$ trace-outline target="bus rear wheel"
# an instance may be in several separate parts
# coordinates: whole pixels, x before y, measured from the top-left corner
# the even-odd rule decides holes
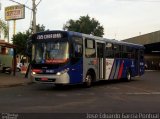
[[[84,84],[84,86],[88,88],[91,87],[92,82],[92,78],[91,74],[87,73]]]
[[[131,81],[131,73],[128,69],[126,76],[126,80],[128,81]]]

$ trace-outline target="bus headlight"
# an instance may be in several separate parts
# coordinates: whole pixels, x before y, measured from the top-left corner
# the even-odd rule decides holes
[[[66,69],[65,69],[61,71],[56,73],[56,75],[60,76],[61,75],[69,71],[69,68],[68,68]]]
[[[33,75],[44,72],[40,69],[32,69],[32,73]]]
[[[37,72],[32,72],[33,75],[37,74],[35,73]]]

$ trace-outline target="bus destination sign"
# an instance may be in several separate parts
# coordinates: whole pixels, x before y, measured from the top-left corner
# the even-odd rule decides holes
[[[51,39],[55,39],[62,38],[63,37],[61,33],[57,33],[55,34],[41,34],[37,35],[37,38],[36,39],[40,40]]]

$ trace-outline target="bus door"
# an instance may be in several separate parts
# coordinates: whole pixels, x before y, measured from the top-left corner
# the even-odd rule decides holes
[[[104,55],[105,49],[104,48],[105,44],[103,43],[97,43],[97,60],[98,68],[97,72],[99,80],[100,79],[104,79],[104,77],[105,73],[104,75],[105,71],[104,72],[105,67],[104,69],[105,63],[104,65],[105,61]]]
[[[140,69],[140,53],[139,49],[136,49],[136,51],[135,56],[136,54],[135,59],[135,65],[136,71],[136,75],[139,75]]]
[[[145,74],[144,73],[144,52],[145,51],[141,50],[139,52],[139,75]]]

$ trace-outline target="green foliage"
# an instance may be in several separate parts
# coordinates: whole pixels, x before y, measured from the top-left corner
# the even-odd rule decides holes
[[[87,15],[88,16],[82,16],[78,19],[80,20],[74,20],[70,19],[70,20],[65,23],[67,24],[64,24],[63,29],[65,30],[79,32],[87,34],[91,34],[95,36],[100,36],[101,38],[104,34],[104,30],[103,26],[101,26],[99,22],[93,18],[91,18]]]
[[[42,23],[42,25],[38,24],[37,26],[36,24],[36,32],[40,32],[45,31],[45,27]],[[33,29],[31,28],[29,28],[26,33],[30,34],[31,36]]]
[[[2,30],[4,34],[5,39],[8,35],[8,31],[9,33],[8,27],[6,23],[0,19],[0,30]]]
[[[27,45],[27,40],[29,37],[26,33],[22,33],[20,32],[18,33],[17,34],[13,36],[13,44],[17,46],[16,47],[17,54],[24,55],[27,47],[26,43]]]
[[[45,31],[45,27],[42,23],[42,25],[38,24],[37,26],[36,24],[36,31],[39,32]]]
[[[16,45],[16,50],[17,54],[24,55],[25,57],[26,53],[28,40],[32,33],[32,29],[30,27],[27,31],[22,33],[23,32],[20,32],[13,36],[12,40],[14,45]],[[45,26],[43,25],[38,24],[36,27],[37,31],[38,32],[45,31]],[[30,50],[27,52],[31,52],[31,47],[27,50]]]

